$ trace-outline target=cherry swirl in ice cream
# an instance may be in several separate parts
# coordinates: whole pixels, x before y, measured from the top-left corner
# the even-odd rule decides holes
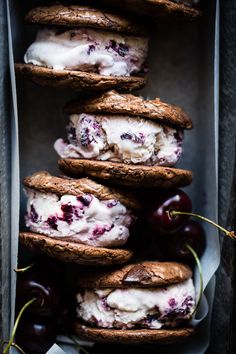
[[[98,115],[89,115],[84,113],[82,114],[75,114],[70,116],[70,122],[67,128],[68,132],[67,139],[58,139],[55,143],[54,147],[58,154],[63,158],[80,158],[100,160],[104,161],[123,162],[129,164],[158,165],[163,166],[172,166],[176,164],[182,153],[183,131],[176,128],[138,117],[131,117],[119,115],[108,115],[104,116]]]
[[[39,30],[35,41],[29,47],[24,57],[24,62],[59,70],[67,69],[74,70],[78,70],[88,72],[93,72],[107,76],[128,76],[146,71],[146,67],[145,62],[146,62],[148,47],[148,41],[147,37],[138,37],[131,35],[120,34],[107,31],[97,30],[86,28],[63,30],[55,28],[45,28]]]
[[[77,294],[77,315],[85,321],[95,326],[106,328],[119,328],[124,329],[142,327],[140,328],[158,329],[165,327],[173,327],[184,321],[190,320],[195,307],[195,291],[192,279],[189,279],[183,282],[165,287],[152,288],[106,289],[94,289],[96,290],[87,289]]]
[[[86,193],[82,195],[65,195],[59,196],[52,193],[45,193],[28,188],[25,191],[28,198],[27,204],[26,225],[31,231],[53,237],[72,237],[74,241],[88,245],[99,247],[113,247],[123,245],[127,240],[129,236],[129,229],[134,219],[133,213],[117,200],[113,199],[109,200],[100,200],[92,194]]]

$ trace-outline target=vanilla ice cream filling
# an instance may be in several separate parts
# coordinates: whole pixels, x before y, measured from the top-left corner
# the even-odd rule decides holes
[[[158,165],[163,166],[172,166],[176,164],[182,153],[183,132],[172,127],[157,123],[153,121],[136,117],[113,115],[108,116],[82,114],[75,114],[70,116],[70,122],[67,128],[68,132],[67,139],[58,139],[53,146],[61,158],[80,158],[100,160],[104,161],[123,162],[129,164]]]
[[[145,72],[146,68],[145,62],[147,57],[148,45],[148,39],[144,37],[129,36],[112,32],[83,28],[64,30],[56,28],[45,28],[38,31],[35,42],[33,42],[27,50],[24,59],[25,63],[30,63],[34,65],[42,66],[59,70],[68,69],[99,73],[97,74],[108,76],[129,76],[136,73]]]
[[[65,195],[61,196],[51,193],[45,193],[26,188],[27,202],[26,225],[31,231],[53,237],[72,237],[77,242],[98,247],[112,247],[122,245],[126,242],[129,236],[129,228],[134,218],[131,212],[122,204],[117,200],[113,199],[104,201],[100,200],[91,194],[85,194],[76,196],[72,195]]]
[[[154,329],[159,329],[163,327],[174,327],[186,320],[190,320],[192,314],[195,308],[195,291],[192,279],[189,279],[183,282],[165,287],[151,288],[108,289],[97,289],[93,290],[87,289],[77,294],[77,315],[85,321],[97,326],[107,328],[129,328],[140,327]]]

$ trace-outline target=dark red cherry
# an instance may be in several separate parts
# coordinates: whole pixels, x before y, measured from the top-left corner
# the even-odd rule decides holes
[[[35,315],[45,316],[49,316],[53,315],[57,313],[60,307],[61,301],[61,292],[60,288],[53,277],[48,270],[48,274],[42,269],[36,265],[23,273],[19,273],[17,279],[16,302],[16,306],[18,310],[25,305],[24,304],[34,297],[37,300],[29,307],[28,312]]]
[[[190,216],[185,215],[181,215],[171,216],[171,211],[191,212],[192,208],[192,204],[190,199],[186,193],[178,189],[159,192],[161,193],[158,196],[154,197],[150,203],[149,201],[149,207],[147,213],[147,220],[150,225],[156,232],[161,233],[174,233],[180,229],[189,217]]]
[[[15,338],[16,344],[28,354],[45,354],[55,342],[56,336],[56,325],[54,319],[50,318],[40,317],[34,317],[24,316],[20,319]]]
[[[206,247],[206,237],[205,232],[201,225],[197,222],[192,220],[188,220],[181,229],[174,234],[163,236],[161,243],[161,247],[164,254],[168,259],[186,262],[193,262],[193,257],[190,251],[187,249],[186,244],[190,245],[195,251],[199,257],[202,255]]]

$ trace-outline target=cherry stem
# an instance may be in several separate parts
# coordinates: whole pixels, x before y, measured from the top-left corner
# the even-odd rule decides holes
[[[13,342],[19,322],[24,312],[30,305],[36,301],[36,298],[32,298],[34,299],[29,300],[21,309],[15,321],[12,332],[10,339],[6,347],[3,352],[3,354],[5,354],[9,353],[9,350],[13,343]]]
[[[20,348],[16,343],[12,343],[12,345],[11,346],[15,348],[22,354],[27,354],[23,351],[24,350]]]
[[[90,354],[87,350],[83,348],[76,338],[72,335],[70,335],[70,337],[74,342],[78,348],[80,350],[85,354]]]
[[[173,210],[172,209],[169,213],[170,217],[174,217],[178,215],[186,215],[195,217],[204,221],[214,226],[219,229],[228,236],[232,239],[236,240],[236,236],[234,231],[229,231],[224,228],[221,226],[217,224],[211,220],[207,218],[197,214],[189,212],[185,212]]]
[[[17,273],[23,273],[29,269],[31,269],[34,265],[34,263],[30,264],[31,265],[24,267],[26,268],[17,268],[13,270]]]
[[[22,354],[27,354],[23,351],[24,350],[20,348],[17,344],[13,342],[11,345],[11,347],[15,348],[16,349]],[[7,344],[9,342],[3,342],[3,344]]]
[[[200,286],[198,300],[196,304],[196,306],[193,313],[192,312],[192,316],[196,313],[200,305],[202,297],[203,291],[203,283],[202,268],[200,260],[197,254],[193,248],[188,244],[186,244],[186,247],[190,252],[194,258],[197,266],[200,278]]]

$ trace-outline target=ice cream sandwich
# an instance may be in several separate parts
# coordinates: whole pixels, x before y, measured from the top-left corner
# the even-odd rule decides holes
[[[61,158],[59,162],[60,169],[69,176],[77,177],[83,174],[98,178],[112,181],[119,184],[161,188],[180,187],[190,184],[192,179],[192,173],[186,170],[173,168],[182,155],[183,131],[192,128],[192,122],[188,115],[180,108],[163,102],[158,99],[148,100],[129,94],[121,94],[115,91],[110,91],[98,96],[91,96],[85,100],[81,98],[66,105],[65,112],[69,114],[70,119],[67,129],[67,137],[58,139],[53,146]]]
[[[77,320],[74,327],[76,334],[83,338],[97,342],[103,342],[131,344],[153,343],[166,344],[184,341],[194,333],[194,329],[190,326],[190,320],[194,312],[196,304],[196,298],[191,269],[183,264],[171,262],[150,262],[131,264],[115,270],[86,272],[78,276],[77,307]]]
[[[29,231],[19,233],[21,243],[32,250],[45,253],[60,260],[82,264],[108,265],[127,262],[132,256],[132,251],[125,249],[119,249],[128,241],[131,226],[135,219],[135,215],[140,208],[140,204],[133,194],[101,185],[88,178],[76,179],[78,180],[52,176],[46,172],[39,172],[24,179],[25,192],[27,197],[27,210],[25,218],[26,226]]]
[[[146,83],[145,75],[147,68],[146,62],[148,49],[148,39],[145,28],[131,19],[87,6],[71,5],[66,6],[58,4],[56,5],[33,8],[26,16],[26,22],[40,25],[35,41],[28,48],[24,57],[24,64],[20,63],[16,64],[16,72],[26,78],[40,85],[62,88],[69,88],[77,90],[107,90],[115,87],[124,90],[138,89]]]

